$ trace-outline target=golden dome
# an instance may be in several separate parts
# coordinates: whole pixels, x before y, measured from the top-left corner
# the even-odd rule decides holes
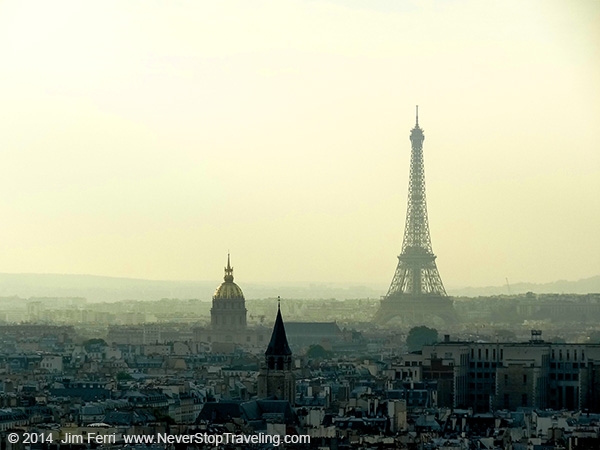
[[[228,254],[227,268],[225,266],[225,272],[224,281],[216,290],[213,299],[244,299],[243,293],[241,289],[237,284],[233,282],[233,269],[230,265],[230,259]]]
[[[240,287],[236,284],[232,282],[223,282],[216,290],[213,299],[244,299],[243,293]]]

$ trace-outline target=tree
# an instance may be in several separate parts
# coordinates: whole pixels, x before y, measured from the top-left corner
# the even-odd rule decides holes
[[[172,417],[162,410],[157,408],[153,408],[152,412],[155,417],[157,422],[161,422],[166,424],[169,425],[174,425],[176,422]]]
[[[116,379],[119,381],[126,381],[133,380],[133,378],[129,373],[125,372],[119,372],[118,374],[117,372]]]
[[[438,340],[438,332],[436,329],[425,326],[419,326],[417,327],[413,327],[409,332],[406,341],[407,347],[410,352],[417,351],[421,350],[424,345],[428,345],[436,343]]]
[[[307,358],[312,359],[326,359],[331,357],[332,356],[332,352],[326,350],[320,345],[311,345],[308,349],[306,353]]]
[[[107,345],[106,341],[104,339],[98,338],[91,338],[93,339],[86,340],[83,344],[83,345],[87,352],[91,351],[91,349],[95,348],[106,347]]]

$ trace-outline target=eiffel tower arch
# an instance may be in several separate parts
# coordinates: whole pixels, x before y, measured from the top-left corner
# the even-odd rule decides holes
[[[447,295],[437,268],[432,248],[427,214],[423,152],[424,135],[418,121],[418,108],[417,106],[416,125],[411,131],[411,156],[407,214],[401,253],[398,257],[398,263],[388,293],[382,298],[380,307],[374,318],[375,323],[383,325],[393,320],[407,326],[422,325],[439,325],[445,323],[453,323],[457,320],[452,300]]]

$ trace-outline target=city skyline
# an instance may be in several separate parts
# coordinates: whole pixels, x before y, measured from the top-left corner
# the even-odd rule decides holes
[[[429,220],[439,271],[447,287],[501,285],[506,281],[539,283],[588,278],[599,274],[600,158],[597,147],[600,130],[600,64],[596,58],[600,7],[592,1],[575,4],[542,1],[483,4],[474,1],[405,3],[378,1],[366,5],[342,0],[325,2],[291,1],[167,3],[69,2],[40,3],[33,9],[13,0],[0,4],[1,94],[0,146],[4,153],[0,181],[2,218],[0,273],[73,273],[160,280],[219,280],[228,250],[240,283],[350,283],[389,286],[402,244],[410,157],[409,135],[417,103],[426,138],[424,144]]]

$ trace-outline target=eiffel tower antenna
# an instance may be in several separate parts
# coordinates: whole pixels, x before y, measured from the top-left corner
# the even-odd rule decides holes
[[[398,257],[398,264],[386,296],[382,300],[380,308],[375,317],[375,321],[382,324],[395,317],[399,317],[404,324],[431,324],[433,316],[446,321],[454,321],[455,317],[452,301],[448,298],[435,262],[436,257],[432,250],[427,211],[423,154],[424,134],[418,123],[418,105],[416,111],[416,124],[410,133],[411,153],[407,213],[401,253]]]

